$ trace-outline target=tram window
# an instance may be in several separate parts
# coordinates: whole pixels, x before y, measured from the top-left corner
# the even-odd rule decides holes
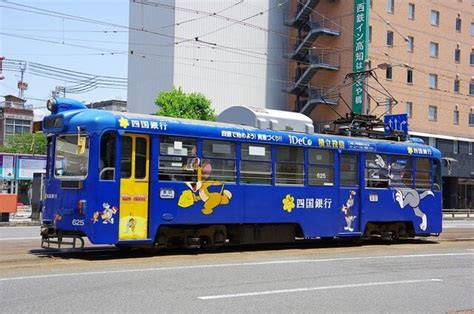
[[[159,180],[166,181],[186,181],[193,182],[197,181],[197,171],[198,163],[196,147],[196,140],[191,138],[165,136],[161,136],[160,139],[159,175]]]
[[[142,179],[146,178],[147,174],[146,175],[147,161],[147,139],[138,137],[137,136],[135,146],[136,144],[135,151],[135,178],[138,179]]]
[[[226,141],[207,140],[203,140],[203,157],[202,166],[201,164],[203,178],[206,180],[212,180],[230,182],[235,182],[236,178],[235,153],[235,143]]]
[[[116,146],[116,132],[107,132],[102,135],[100,143],[100,151],[99,174],[99,180],[115,180],[115,162],[116,150],[115,152]]]
[[[304,149],[300,147],[282,146],[278,146],[276,149],[276,184],[297,184],[301,185],[304,184]]]
[[[433,167],[434,177],[433,187],[435,191],[440,191],[441,189],[441,172],[440,161],[436,159],[432,160],[434,161]]]
[[[267,161],[271,161],[271,146],[269,145],[261,145],[245,143],[242,143],[241,148],[241,159],[244,160]]]
[[[342,186],[354,186],[358,185],[358,160],[357,155],[347,154],[341,154],[340,157],[340,170],[339,168],[340,184]]]
[[[332,186],[334,183],[334,151],[329,150],[317,149],[312,149],[308,150],[309,176],[308,180],[310,185],[315,185],[322,186],[320,185]]]
[[[396,187],[412,187],[413,180],[412,175],[412,158],[408,156],[394,155],[389,159],[391,160],[389,170],[389,185]]]
[[[131,168],[132,146],[132,138],[127,136],[126,136],[122,138],[121,153],[121,178],[130,178],[131,176]]]
[[[55,177],[70,177],[83,178],[87,177],[89,156],[89,140],[88,136],[79,136],[76,134],[72,135],[61,135],[56,138],[55,165],[55,169],[54,173]]]
[[[431,171],[430,166],[431,168],[430,159],[428,158],[416,158],[416,164],[415,183],[415,187],[419,189],[431,189]]]
[[[240,182],[247,184],[271,184],[272,177],[271,156],[271,145],[261,145],[245,143],[242,143],[241,148],[241,158],[242,160],[240,164]]]
[[[388,187],[388,164],[386,155],[369,153],[367,155],[366,153],[365,174],[366,186],[374,188],[384,188]]]

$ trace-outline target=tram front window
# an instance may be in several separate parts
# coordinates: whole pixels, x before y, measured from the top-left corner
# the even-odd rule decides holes
[[[55,168],[54,173],[57,178],[67,177],[83,178],[87,175],[89,152],[89,138],[84,135],[62,135],[57,137],[56,141],[55,160]]]

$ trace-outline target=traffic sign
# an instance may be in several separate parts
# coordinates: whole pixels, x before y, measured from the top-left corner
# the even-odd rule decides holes
[[[394,131],[399,131],[405,133],[403,134],[408,134],[408,117],[407,113],[403,113],[405,114],[399,114],[385,115],[384,118],[385,129],[385,133],[391,133]]]

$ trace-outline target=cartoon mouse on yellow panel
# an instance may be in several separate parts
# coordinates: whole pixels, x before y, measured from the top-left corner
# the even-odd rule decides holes
[[[220,205],[227,205],[232,197],[232,193],[228,190],[224,190],[224,183],[220,181],[207,180],[212,172],[212,167],[210,163],[204,162],[201,166],[199,159],[195,158],[198,160],[194,163],[198,178],[197,182],[186,182],[185,184],[190,190],[183,191],[178,202],[178,206],[185,208],[190,207],[200,200],[204,202],[203,208],[200,210],[204,215],[208,215],[212,214],[215,208]],[[220,191],[209,191],[210,186],[221,186]]]

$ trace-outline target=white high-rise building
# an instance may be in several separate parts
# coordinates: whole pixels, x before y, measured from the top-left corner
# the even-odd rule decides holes
[[[287,8],[279,5],[278,1],[236,0],[221,1],[217,0],[153,0],[132,0],[130,4],[130,25],[128,75],[128,108],[129,112],[149,113],[156,112],[157,108],[154,102],[159,92],[170,90],[173,86],[180,87],[186,92],[200,92],[212,101],[212,105],[218,113],[231,105],[241,105],[277,109],[287,109],[287,93],[283,91],[288,77],[288,62],[284,57],[288,40],[287,34],[289,30],[282,22]]]

